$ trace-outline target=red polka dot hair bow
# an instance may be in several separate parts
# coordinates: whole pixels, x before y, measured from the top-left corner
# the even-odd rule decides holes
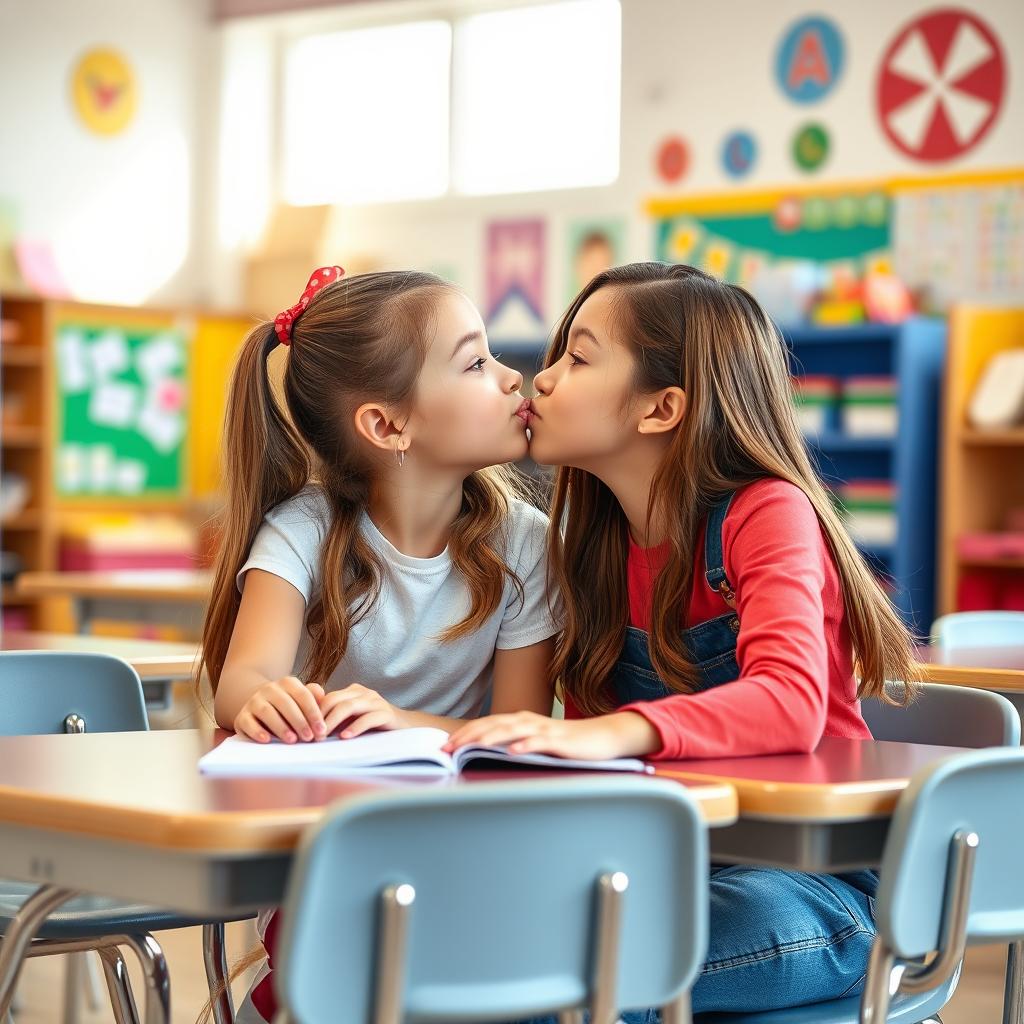
[[[274,329],[280,344],[290,346],[295,322],[306,309],[318,291],[327,285],[342,278],[345,270],[339,266],[320,267],[313,272],[298,302],[280,313],[274,319]]]

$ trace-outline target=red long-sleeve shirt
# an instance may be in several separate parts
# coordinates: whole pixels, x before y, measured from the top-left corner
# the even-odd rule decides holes
[[[869,731],[861,715],[852,664],[852,649],[836,567],[812,506],[802,490],[775,477],[753,483],[736,493],[723,526],[724,567],[735,592],[740,628],[737,640],[738,680],[704,691],[622,706],[647,718],[657,731],[663,744],[653,759],[705,758],[811,751],[823,735],[870,739]],[[631,625],[649,632],[653,585],[668,555],[667,545],[646,549],[629,544],[628,581]],[[694,578],[689,607],[681,617],[682,624],[692,626],[730,611],[721,595],[709,587],[705,578],[703,529],[697,541]],[[581,717],[570,698],[566,703],[566,718]]]

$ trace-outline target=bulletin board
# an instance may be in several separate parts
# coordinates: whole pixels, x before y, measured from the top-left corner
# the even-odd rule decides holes
[[[54,464],[55,491],[59,497],[138,498],[179,498],[187,489],[186,441],[188,420],[188,334],[170,320],[164,323],[94,322],[70,318],[57,321],[55,332],[56,442]]]
[[[784,262],[843,263],[856,269],[866,262],[886,257],[891,247],[891,197],[885,189],[870,183],[862,187],[734,194],[697,198],[655,211],[655,248],[657,260],[698,265],[719,278],[748,285],[764,266]]]
[[[694,264],[728,281],[749,285],[765,267],[803,265],[857,272],[876,268],[894,270],[911,289],[924,289],[930,310],[942,313],[957,301],[1017,302],[1024,288],[1024,168],[902,178],[755,192],[735,191],[706,195],[651,199],[646,207],[654,222],[655,259]]]

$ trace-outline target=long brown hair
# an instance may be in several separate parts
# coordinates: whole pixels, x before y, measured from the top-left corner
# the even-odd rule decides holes
[[[584,301],[601,288],[614,288],[613,323],[635,359],[634,394],[647,394],[675,385],[687,394],[686,412],[654,477],[647,514],[667,524],[668,560],[654,587],[649,644],[652,663],[661,678],[676,692],[692,692],[699,676],[682,643],[680,610],[689,607],[697,537],[710,508],[727,493],[761,478],[776,477],[798,486],[810,500],[837,566],[847,621],[860,678],[859,696],[885,698],[885,679],[909,682],[915,677],[910,635],[850,537],[813,466],[795,416],[785,344],[775,325],[749,292],[687,266],[651,262],[615,267],[596,276],[576,297],[558,325],[545,365],[556,363],[566,350],[572,322]],[[554,665],[560,686],[587,715],[614,710],[606,683],[621,650],[628,622],[627,577],[628,523],[612,491],[592,473],[561,466],[555,474],[549,538],[549,566],[564,603],[564,627]]]
[[[372,481],[370,467],[354,438],[353,414],[361,403],[377,400],[402,409],[410,400],[429,346],[437,300],[452,286],[430,273],[382,272],[344,278],[321,289],[295,324],[283,378],[284,408],[276,400],[268,369],[268,357],[279,344],[271,321],[254,328],[243,343],[230,385],[223,442],[227,496],[220,529],[221,540],[211,598],[204,623],[199,678],[204,667],[216,692],[240,602],[235,580],[266,513],[313,482],[321,487],[332,517],[321,549],[318,593],[307,611],[305,627],[311,640],[303,681],[324,683],[345,654],[351,627],[368,612],[378,594],[385,567],[358,529],[360,514],[366,506]],[[499,605],[507,577],[521,594],[521,582],[503,560],[510,499],[526,492],[511,469],[491,467],[472,473],[464,483],[462,509],[452,528],[448,545],[453,564],[467,582],[472,603],[466,617],[446,630],[439,639],[452,640],[477,630]]]

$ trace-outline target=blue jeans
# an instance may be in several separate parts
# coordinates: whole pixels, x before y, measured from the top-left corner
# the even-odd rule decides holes
[[[873,906],[878,876],[869,870],[843,875],[811,874],[759,867],[731,866],[713,868],[710,883],[710,928],[708,958],[691,992],[694,1013],[717,1011],[752,1012],[780,1009],[859,994],[863,986],[870,947],[874,937]],[[658,1024],[659,1014],[653,1009],[623,1013],[624,1024]],[[527,1024],[557,1024],[554,1018],[540,1018]]]

